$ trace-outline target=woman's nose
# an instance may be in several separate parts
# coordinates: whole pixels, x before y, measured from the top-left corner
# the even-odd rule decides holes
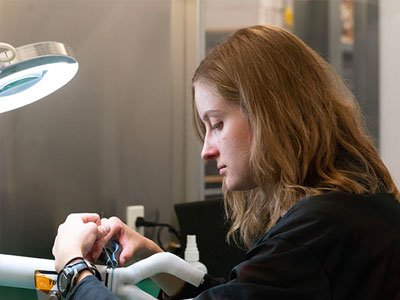
[[[210,160],[215,159],[217,158],[219,154],[219,149],[218,151],[217,147],[211,145],[205,141],[202,149],[201,155],[204,160]]]

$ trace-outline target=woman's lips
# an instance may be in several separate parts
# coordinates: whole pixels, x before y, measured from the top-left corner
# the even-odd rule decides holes
[[[224,176],[226,172],[226,166],[222,166],[224,167],[219,168],[219,175]]]

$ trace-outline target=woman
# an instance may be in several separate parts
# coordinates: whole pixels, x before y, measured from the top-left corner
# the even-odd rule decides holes
[[[255,26],[237,31],[226,41],[214,49],[201,63],[193,77],[193,105],[195,130],[204,143],[202,158],[216,160],[219,172],[224,178],[223,188],[226,213],[232,225],[227,236],[248,249],[246,260],[233,269],[229,281],[222,284],[206,274],[204,283],[197,289],[173,277],[163,274],[154,279],[163,291],[161,298],[177,299],[195,297],[199,299],[400,299],[400,290],[397,283],[400,267],[400,194],[366,132],[357,102],[329,65],[317,54],[289,32],[275,27]],[[116,218],[101,221],[97,215],[71,215],[60,228],[53,250],[58,271],[74,256],[97,258],[104,243],[114,236],[122,244],[121,265],[131,258],[142,259],[162,250],[155,244],[134,232]],[[101,284],[88,272],[82,272],[71,298],[78,299],[83,293],[100,291]]]

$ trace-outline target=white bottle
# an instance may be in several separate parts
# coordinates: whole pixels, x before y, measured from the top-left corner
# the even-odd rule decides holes
[[[207,269],[205,265],[199,261],[199,252],[197,246],[196,239],[196,235],[187,235],[187,241],[186,248],[184,253],[184,257],[185,261],[186,261],[196,268],[206,273],[207,273]]]

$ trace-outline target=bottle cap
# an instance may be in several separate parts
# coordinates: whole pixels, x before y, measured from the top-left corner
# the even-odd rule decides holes
[[[196,235],[187,235],[187,241],[186,248],[184,254],[184,259],[189,262],[194,262],[199,261],[199,252],[197,246],[196,239]]]

